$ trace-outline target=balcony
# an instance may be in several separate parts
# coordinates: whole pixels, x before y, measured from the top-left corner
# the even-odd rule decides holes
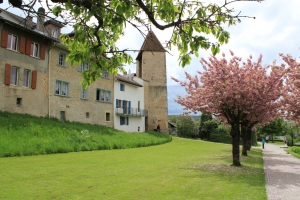
[[[148,115],[148,111],[146,110],[144,110],[136,108],[130,108],[130,109],[127,107],[123,107],[125,108],[116,108],[115,110],[115,114],[120,115],[136,116],[138,116],[147,117]]]

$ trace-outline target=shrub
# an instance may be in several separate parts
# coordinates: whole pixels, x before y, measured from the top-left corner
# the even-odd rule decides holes
[[[186,114],[183,114],[178,116],[176,125],[177,127],[177,135],[180,137],[192,138],[196,138],[198,136],[197,131],[197,127],[196,129],[195,123],[192,117]]]
[[[294,146],[293,146],[291,150],[296,153],[299,154],[300,154],[300,147]]]
[[[210,141],[224,143],[231,144],[232,142],[232,138],[229,133],[229,131],[226,127],[220,126],[214,130],[211,134],[210,139]]]

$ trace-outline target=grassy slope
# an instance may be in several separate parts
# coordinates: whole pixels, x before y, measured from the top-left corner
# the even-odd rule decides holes
[[[155,145],[165,143],[172,140],[171,136],[155,132],[143,133],[128,133],[103,126],[68,122],[63,123],[55,119],[51,119],[21,114],[14,114],[0,111],[0,157],[21,156],[46,154],[72,152],[107,149],[121,149]]]
[[[95,151],[46,155],[8,158],[0,158],[1,195],[0,199],[119,199],[199,199],[204,200],[208,199],[237,200],[260,200],[267,199],[261,149],[254,149],[250,152],[248,157],[241,157],[242,167],[231,167],[231,145],[227,145],[207,142],[173,138],[172,142],[163,145],[130,149]]]

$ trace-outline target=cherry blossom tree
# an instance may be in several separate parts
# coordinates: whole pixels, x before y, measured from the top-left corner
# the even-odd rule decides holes
[[[283,102],[284,106],[284,108],[282,111],[286,118],[296,123],[300,123],[300,100],[299,102],[300,96],[300,63],[297,62],[294,58],[289,55],[285,55],[281,54],[281,56],[288,66],[288,71],[286,74],[286,78],[285,87],[286,91],[283,96],[284,98]]]
[[[252,128],[256,123],[271,120],[279,114],[278,109],[280,105],[278,101],[282,93],[283,84],[284,66],[278,66],[274,63],[265,67],[262,66],[262,56],[260,56],[256,62],[252,62],[252,55],[247,60],[247,62],[243,62],[241,58],[236,56],[231,50],[231,59],[227,60],[224,53],[221,59],[212,56],[207,60],[202,58],[200,62],[204,68],[204,72],[198,71],[199,76],[192,77],[190,74],[186,73],[187,81],[181,81],[173,77],[171,78],[185,87],[187,94],[185,97],[178,96],[176,100],[179,104],[183,105],[185,109],[191,112],[201,112],[210,113],[216,116],[221,116],[227,120],[231,127],[233,166],[241,166],[239,153],[240,155],[239,145],[241,133],[239,124],[244,123],[246,128]],[[246,132],[243,133],[247,139]]]

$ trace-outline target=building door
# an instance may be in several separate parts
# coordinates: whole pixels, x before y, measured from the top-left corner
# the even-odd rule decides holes
[[[65,122],[65,111],[60,111],[60,120],[63,122]]]
[[[148,131],[148,117],[145,117],[145,132]]]

